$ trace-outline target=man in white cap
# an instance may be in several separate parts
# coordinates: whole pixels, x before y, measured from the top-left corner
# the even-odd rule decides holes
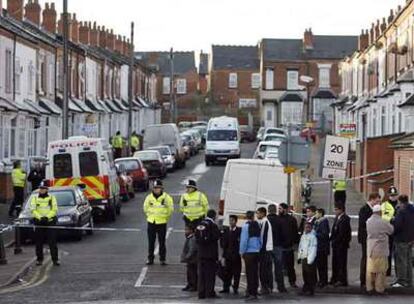
[[[188,180],[186,184],[186,193],[182,195],[179,203],[180,207],[180,212],[182,212],[184,216],[185,225],[195,228],[198,226],[205,217],[209,209],[209,205],[208,200],[205,194],[199,191],[197,185],[196,181],[192,180]]]
[[[386,273],[388,266],[389,244],[388,245],[389,237],[393,232],[394,230],[393,226],[381,217],[381,205],[374,205],[372,208],[373,215],[366,221],[367,235],[367,261],[366,284],[366,289],[369,294],[373,294],[375,292],[380,295],[384,294],[385,290]]]

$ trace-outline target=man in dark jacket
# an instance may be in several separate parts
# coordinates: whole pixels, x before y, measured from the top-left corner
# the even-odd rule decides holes
[[[237,226],[237,221],[238,219],[236,215],[229,215],[229,228],[223,229],[220,241],[223,252],[223,256],[225,264],[224,267],[225,278],[223,280],[223,290],[220,291],[220,293],[229,293],[231,284],[233,280],[233,291],[237,295],[239,286],[241,271],[241,257],[239,252],[240,246],[240,240],[241,228]]]
[[[377,193],[372,193],[369,195],[368,202],[360,209],[359,214],[358,237],[358,242],[361,244],[362,254],[360,266],[360,281],[361,289],[365,290],[366,281],[367,249],[367,231],[366,224],[367,220],[371,217],[373,213],[372,210],[373,206],[381,203],[381,196]]]
[[[192,227],[186,226],[185,229],[185,233],[186,239],[181,256],[181,262],[186,263],[187,267],[187,285],[181,290],[192,292],[197,290],[197,245],[195,240],[194,231]]]
[[[31,190],[33,191],[38,189],[45,177],[44,170],[42,170],[40,164],[36,164],[34,168],[30,171],[28,178],[28,180],[31,184]]]
[[[198,295],[199,299],[212,298],[218,298],[214,290],[215,284],[215,280],[218,257],[218,242],[220,238],[220,230],[215,222],[216,216],[215,210],[208,210],[206,217],[197,228],[196,234],[196,239],[198,247]]]
[[[329,283],[336,287],[348,285],[347,274],[347,263],[348,251],[349,247],[352,237],[352,232],[350,222],[350,217],[345,213],[345,209],[344,204],[340,203],[335,205],[335,218],[331,233],[332,257],[332,277]]]
[[[412,287],[412,248],[414,240],[414,206],[409,203],[409,199],[407,195],[399,195],[399,201],[398,210],[393,223],[394,227],[395,264],[397,280],[391,287]]]
[[[304,230],[304,227],[305,223],[309,223],[311,224],[313,228],[315,228],[315,224],[316,220],[317,220],[316,215],[317,208],[314,206],[309,206],[305,208],[305,213],[301,221],[299,229],[299,233],[302,234],[303,234]]]
[[[317,240],[317,251],[316,262],[318,277],[318,287],[321,288],[325,287],[328,283],[328,258],[330,251],[330,244],[329,237],[330,231],[329,222],[325,215],[325,209],[317,209],[316,216],[315,228]]]

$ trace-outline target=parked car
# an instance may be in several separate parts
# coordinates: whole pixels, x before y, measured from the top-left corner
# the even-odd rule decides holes
[[[191,123],[192,128],[193,127],[202,126],[207,127],[208,123],[204,121],[195,121]]]
[[[183,146],[187,146],[189,150],[189,156],[192,156],[198,153],[198,151],[196,145],[195,139],[190,134],[182,133],[181,132],[181,136],[180,134],[182,141],[186,144]]]
[[[151,147],[147,150],[154,150],[159,152],[168,170],[172,171],[172,170],[176,169],[177,164],[175,158],[175,156],[173,155],[171,150],[169,146],[158,146],[156,147]]]
[[[263,141],[279,141],[281,142],[285,140],[286,138],[286,136],[281,134],[274,133],[272,134],[266,134],[264,137]]]
[[[197,130],[191,129],[184,132],[182,133],[187,134],[189,134],[193,139],[194,140],[197,151],[197,152],[204,148],[203,147],[202,138],[200,134]]]
[[[162,178],[166,177],[167,173],[167,169],[165,164],[159,152],[154,150],[146,150],[142,151],[136,152],[135,151],[134,156],[140,159],[148,172],[150,178]]]
[[[253,156],[253,159],[265,159],[266,155],[266,153],[271,152],[276,152],[278,155],[278,151],[281,143],[280,141],[263,141],[261,142],[260,142]]]
[[[148,173],[140,159],[135,157],[128,157],[126,158],[122,158],[115,160],[115,164],[120,164],[124,165],[127,173],[132,179],[134,191],[140,191],[138,190],[147,191],[149,188],[149,178]]]
[[[250,126],[246,125],[240,125],[239,127],[241,139],[241,143],[242,142],[246,141],[251,142],[255,141],[256,138],[255,137],[253,130]]]
[[[260,127],[258,131],[256,136],[256,140],[260,142],[261,141],[263,140],[263,136],[264,136],[265,129],[264,127]]]
[[[62,227],[89,227],[93,228],[94,224],[92,213],[92,208],[87,198],[84,194],[82,188],[78,186],[66,186],[62,187],[50,187],[48,193],[56,197],[58,208],[57,221],[56,225]],[[22,211],[16,221],[16,223],[23,225],[33,225],[34,223],[30,208],[30,203],[33,197],[38,194],[38,190],[36,190],[27,198]],[[58,229],[58,236],[65,236],[69,235],[77,240],[81,240],[85,231],[89,236],[94,232],[91,230],[72,230]],[[34,234],[33,228],[25,227],[20,228],[20,233],[22,244],[27,240],[33,240]]]
[[[125,202],[134,197],[133,179],[132,181],[132,179],[127,172],[125,167],[124,164],[117,163],[115,164],[118,178],[118,182],[120,187],[120,198],[121,198],[123,202]]]
[[[193,129],[198,130],[202,138],[202,143],[204,148],[205,147],[207,131],[207,126],[199,125],[201,126],[197,126],[193,127]]]
[[[279,128],[270,127],[266,128],[264,132],[264,136],[268,134],[277,134],[286,135],[286,133],[284,129],[280,128]]]

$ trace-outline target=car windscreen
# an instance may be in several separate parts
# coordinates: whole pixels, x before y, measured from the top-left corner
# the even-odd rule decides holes
[[[161,155],[162,156],[167,156],[171,154],[169,149],[166,147],[157,147],[155,148],[149,148],[150,150],[154,150],[158,151]]]
[[[140,164],[138,160],[123,160],[119,161],[116,161],[116,164],[122,164],[128,172],[129,171],[136,170],[140,169]]]
[[[237,135],[237,131],[235,130],[209,130],[207,134],[207,140],[210,141],[234,141],[238,140]]]
[[[282,142],[284,138],[285,137],[282,137],[278,135],[269,135],[265,137],[265,141],[277,141]]]
[[[261,152],[276,151],[278,151],[279,147],[278,146],[268,145],[260,145],[259,150]]]
[[[80,175],[83,176],[95,176],[99,175],[99,168],[97,156],[96,152],[92,151],[87,151],[89,152],[83,152],[79,153],[79,157]]]
[[[141,153],[137,153],[136,156],[143,161],[154,160],[159,160],[158,153],[154,152],[139,152]]]
[[[57,201],[58,207],[68,207],[75,206],[76,204],[74,193],[72,190],[61,190],[55,191],[51,190],[53,191],[49,191],[49,194],[55,196],[55,197]],[[29,198],[25,207],[25,209],[29,209],[30,207],[30,203],[33,198],[34,197],[38,195],[38,193],[33,193]]]
[[[54,178],[58,179],[59,178],[65,178],[72,177],[73,175],[72,163],[71,154],[57,154],[53,156],[53,166]]]
[[[270,134],[280,134],[284,135],[285,134],[283,130],[274,129],[270,129],[265,133]]]

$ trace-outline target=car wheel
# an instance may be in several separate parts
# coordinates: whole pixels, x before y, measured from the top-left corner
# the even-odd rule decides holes
[[[94,223],[92,215],[91,214],[89,221],[89,223],[88,228],[94,228]],[[87,235],[93,235],[93,231],[92,229],[87,229],[86,232]]]

